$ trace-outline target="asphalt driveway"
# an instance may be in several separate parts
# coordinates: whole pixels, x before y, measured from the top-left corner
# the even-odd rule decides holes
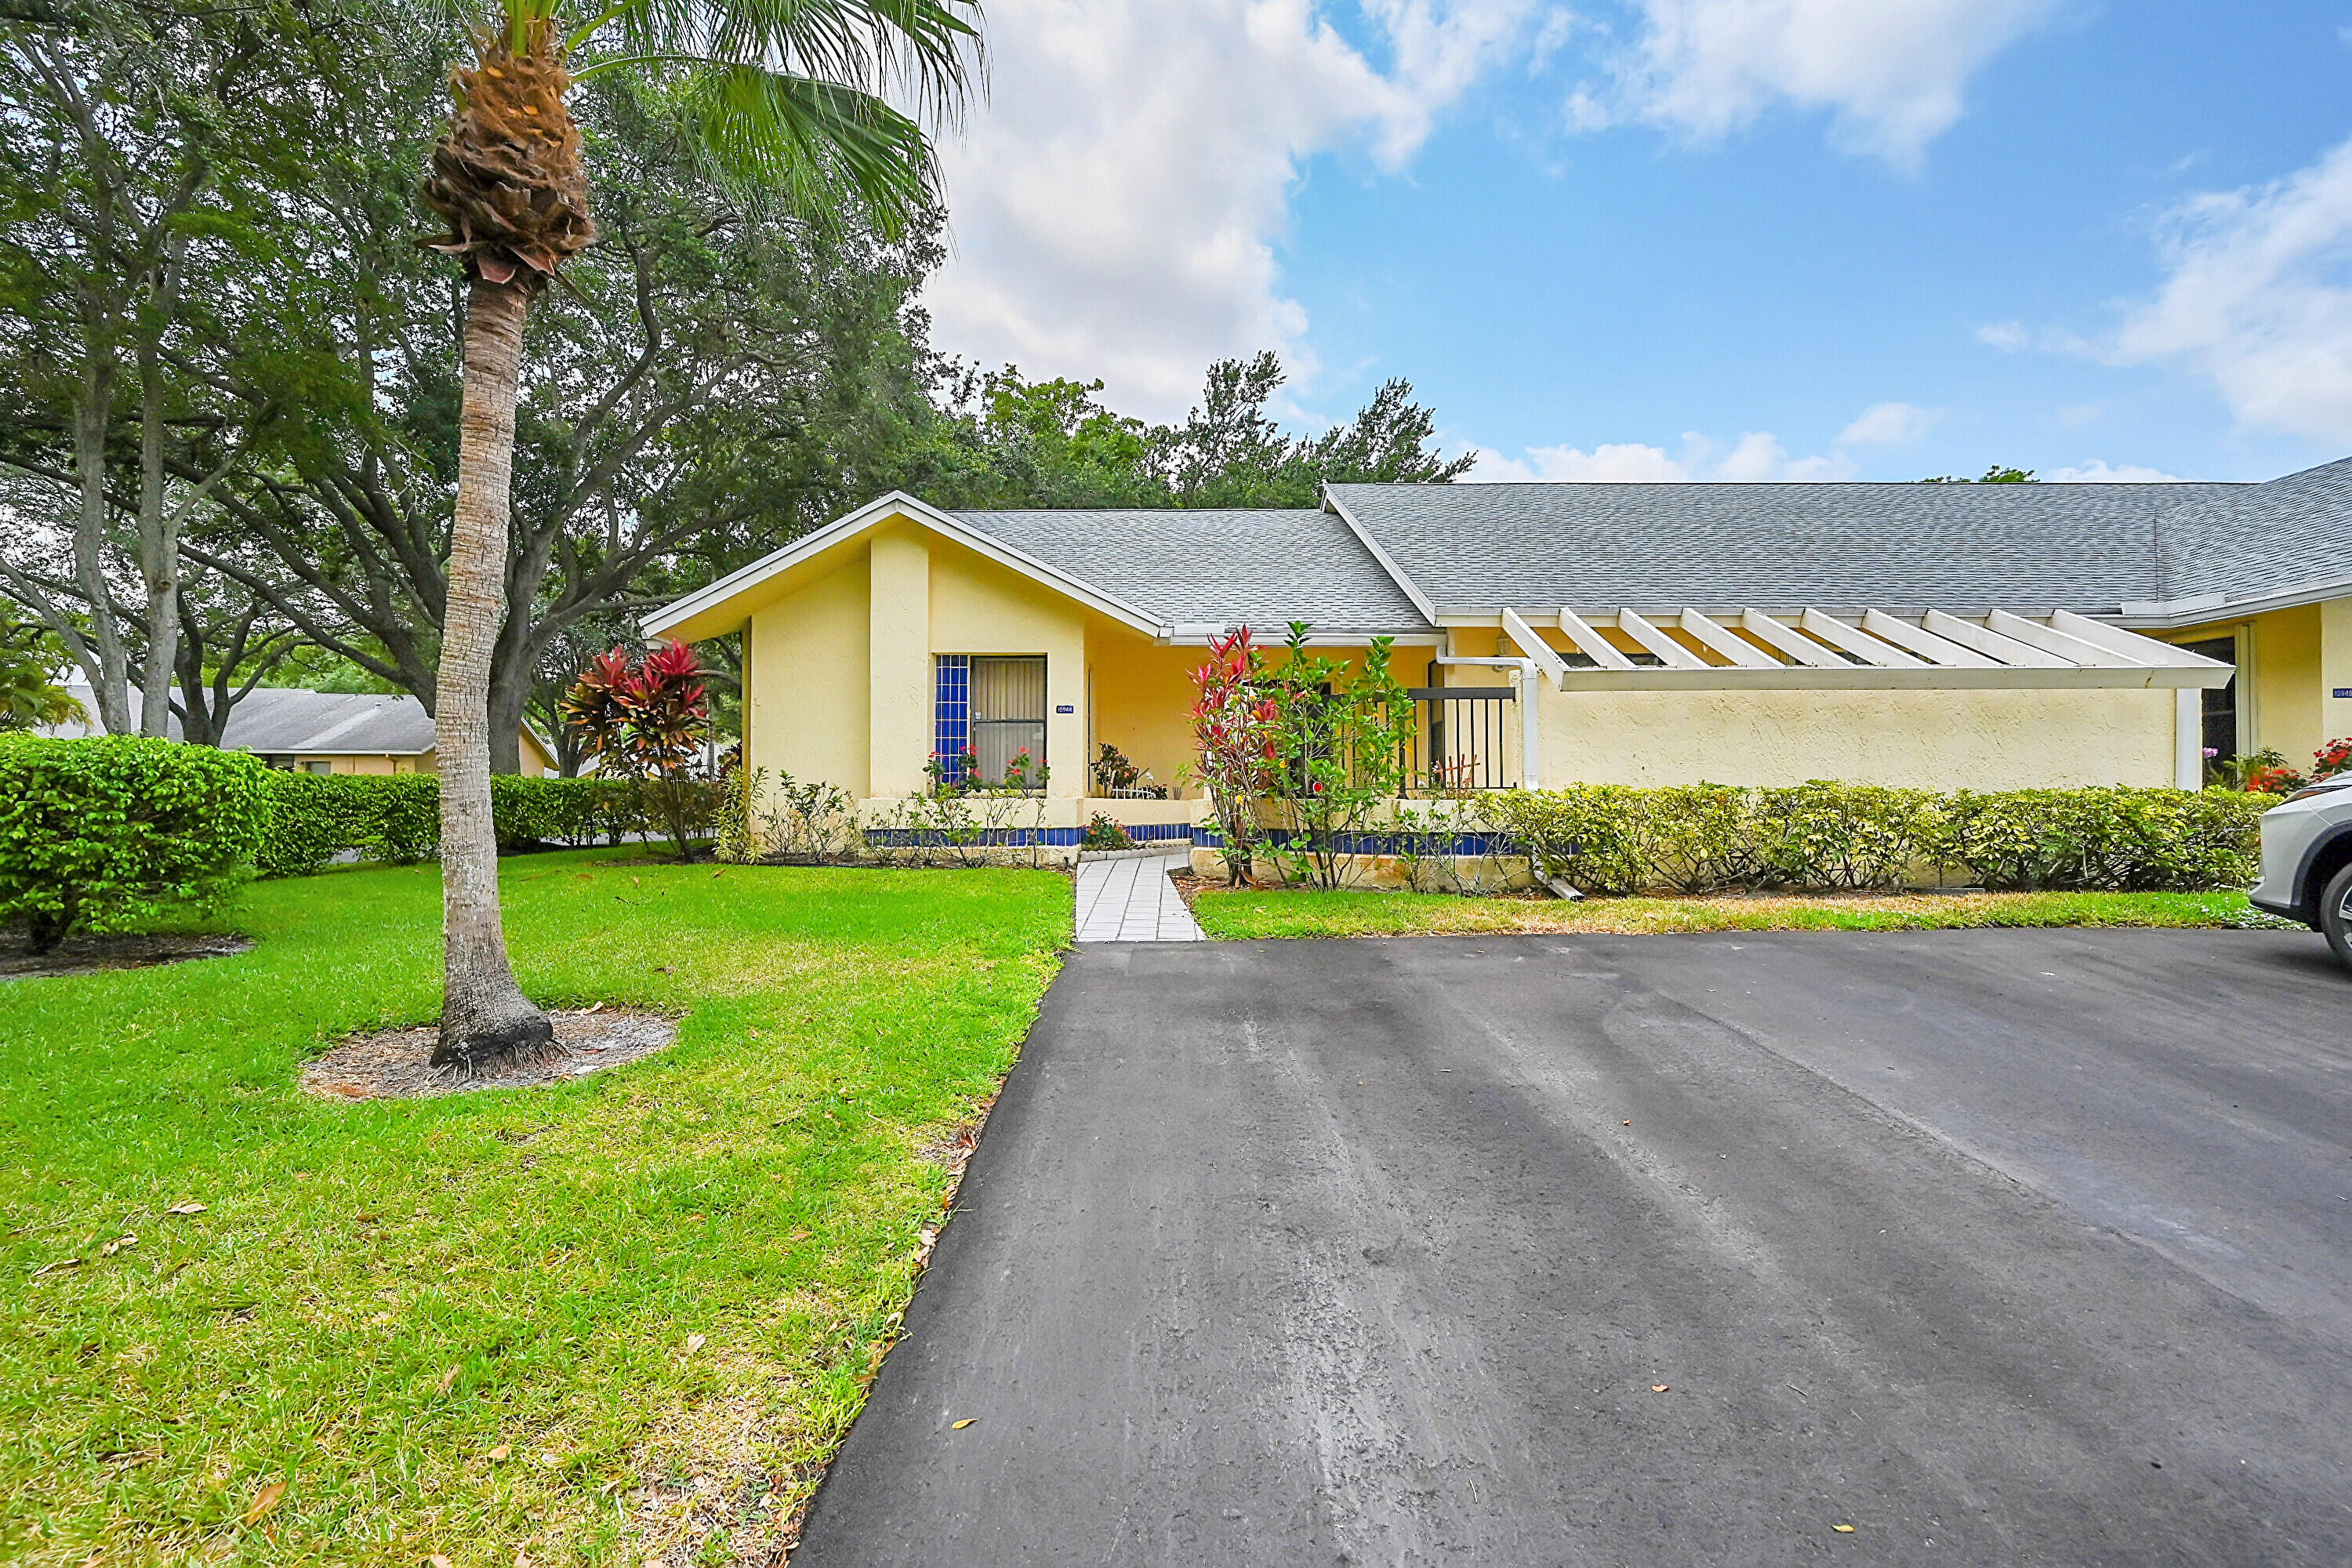
[[[2106,931],[1460,939],[1088,947],[1073,956],[1006,1088],[898,1347],[817,1499],[796,1564],[1094,1564],[2342,1563],[2352,1561],[2352,983],[2303,934]]]

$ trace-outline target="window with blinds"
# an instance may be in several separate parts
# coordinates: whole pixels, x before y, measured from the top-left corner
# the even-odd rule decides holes
[[[1046,659],[1042,656],[972,656],[970,659],[969,695],[969,734],[982,784],[1003,784],[1008,766],[1025,752],[1031,780],[1045,762],[1046,692]]]

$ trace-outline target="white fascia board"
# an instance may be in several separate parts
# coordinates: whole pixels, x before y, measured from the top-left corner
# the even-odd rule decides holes
[[[2062,609],[2053,613],[2051,626],[2084,641],[2107,647],[2143,663],[2194,667],[2228,661],[2216,661],[2189,650],[2116,626]]]
[[[1655,657],[1661,658],[1668,668],[1688,670],[1709,668],[1705,661],[1631,609],[1621,608],[1616,616],[1617,626]]]
[[[1878,637],[1874,637],[1815,608],[1809,608],[1802,612],[1799,624],[1807,634],[1859,656],[1875,668],[1925,668],[1927,662]]]
[[[1837,668],[1781,665],[1766,668],[1707,667],[1698,669],[1638,667],[1628,672],[1571,666],[1559,686],[1563,692],[1805,689],[1815,690],[1889,689],[2129,689],[2214,688],[2225,684],[2231,673],[2226,667],[2210,670],[2177,666],[2003,666],[2000,665],[1890,668],[1844,665]]]
[[[1685,608],[1679,616],[1678,626],[1706,646],[1742,668],[1780,668],[1780,662],[1754,645],[1735,635],[1696,609]]]
[[[815,555],[887,516],[898,513],[1148,636],[1158,637],[1168,630],[1163,622],[1114,596],[1014,548],[904,492],[893,491],[704,588],[648,615],[640,625],[645,635],[652,637]]]
[[[1384,572],[1414,605],[1430,625],[1443,625],[1433,603],[1374,539],[1370,533],[1331,492],[1326,484],[1323,493],[1324,503],[1356,537]]]
[[[1743,629],[1804,665],[1819,668],[1839,668],[1849,662],[1832,650],[1797,632],[1788,626],[1753,608],[1742,610],[1740,623]]]
[[[1324,647],[1369,647],[1377,639],[1385,639],[1396,647],[1436,647],[1444,641],[1443,634],[1419,627],[1395,631],[1373,631],[1355,630],[1328,631],[1310,630],[1305,639],[1307,645]],[[1210,627],[1199,623],[1181,623],[1160,634],[1155,640],[1167,647],[1204,647],[1226,635],[1231,628],[1223,626]],[[1260,649],[1273,651],[1287,645],[1286,628],[1283,639],[1258,641]]]
[[[1602,668],[1623,670],[1634,668],[1631,659],[1570,608],[1562,608],[1558,615],[1559,623],[1563,632],[1578,649],[1592,658]]]
[[[2176,600],[2122,603],[2114,620],[2124,626],[2170,629],[2304,605],[2352,595],[2352,577],[2328,577],[2288,584],[2260,594],[2234,597],[2222,594],[2192,596]]]
[[[1932,608],[1922,616],[1922,629],[1930,634],[1971,648],[2009,666],[2051,668],[2073,666],[2074,661]]]
[[[1499,614],[1505,634],[1532,659],[1538,669],[1557,685],[1569,668],[1565,660],[1541,638],[1516,610],[1506,605]]]
[[[2074,636],[2063,630],[1995,608],[1987,615],[1987,629],[2080,665],[2124,664],[2144,665],[2167,661],[2141,658],[2132,652]]]

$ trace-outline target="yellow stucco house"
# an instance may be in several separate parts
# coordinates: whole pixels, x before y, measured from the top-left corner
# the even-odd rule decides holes
[[[2273,746],[2299,763],[2326,738],[2352,733],[2352,460],[2264,485],[1331,485],[1312,510],[942,511],[904,493],[886,496],[646,618],[646,634],[685,641],[744,632],[745,752],[750,766],[842,786],[866,804],[868,822],[928,785],[927,763],[971,750],[991,781],[1023,755],[1047,767],[1043,823],[1063,843],[1099,812],[1142,837],[1184,838],[1202,805],[1186,784],[1192,671],[1212,637],[1243,624],[1271,642],[1298,620],[1336,657],[1386,636],[1423,710],[1417,765],[1474,789],[1578,782],[1784,784],[1820,777],[1938,788],[2198,784],[2209,744],[2229,753]],[[1090,764],[1113,746],[1171,797],[1106,790]]]

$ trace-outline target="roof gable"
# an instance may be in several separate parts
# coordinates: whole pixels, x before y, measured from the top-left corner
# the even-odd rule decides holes
[[[691,641],[735,630],[757,606],[761,592],[794,570],[895,519],[904,519],[942,535],[1147,635],[1158,635],[1169,629],[1150,613],[1084,580],[903,492],[894,491],[791,542],[777,551],[644,617],[644,635]]]

